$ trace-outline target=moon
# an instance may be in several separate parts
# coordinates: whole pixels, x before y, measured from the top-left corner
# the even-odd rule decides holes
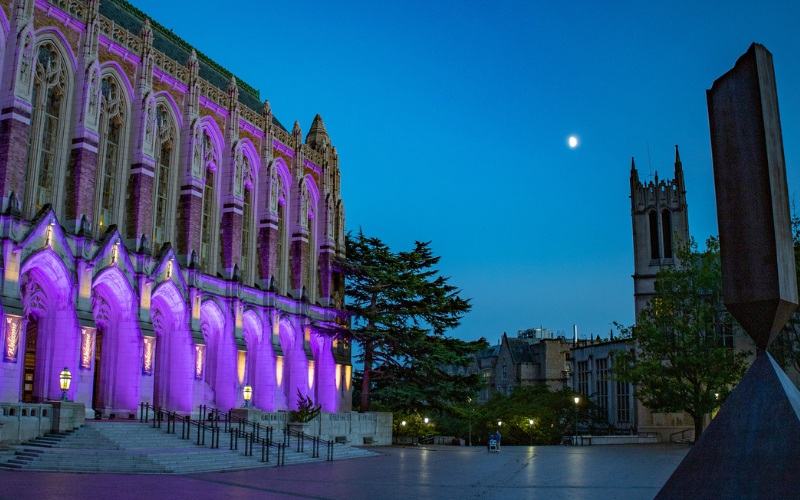
[[[576,136],[570,136],[568,140],[569,147],[574,149],[575,148],[576,148],[578,144],[578,140]]]

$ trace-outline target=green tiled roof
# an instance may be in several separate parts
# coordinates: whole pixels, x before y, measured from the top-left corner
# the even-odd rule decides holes
[[[140,33],[144,19],[148,18],[155,34],[153,42],[154,48],[180,64],[185,64],[188,59],[193,47],[185,41],[132,5],[124,0],[106,0],[100,4],[100,13],[112,20],[118,25],[136,35]],[[200,51],[195,49],[200,66],[199,76],[215,86],[223,90],[227,89],[232,73],[221,66]],[[236,77],[239,90],[239,102],[255,111],[260,112],[263,105],[260,99],[260,93],[241,79]],[[286,131],[286,129],[273,115],[273,123]]]

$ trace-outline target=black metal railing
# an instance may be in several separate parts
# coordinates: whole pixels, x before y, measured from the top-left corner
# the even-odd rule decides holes
[[[181,422],[181,439],[191,439],[192,434],[196,431],[195,445],[206,446],[206,434],[210,433],[211,437],[210,448],[219,449],[221,432],[229,434],[229,450],[239,450],[239,441],[243,440],[244,456],[254,456],[254,447],[261,446],[261,462],[270,462],[271,448],[275,448],[274,456],[278,466],[285,465],[286,449],[291,449],[294,442],[297,453],[305,453],[305,441],[311,441],[311,458],[319,458],[322,445],[326,446],[326,460],[333,461],[336,442],[323,440],[319,437],[284,428],[282,442],[275,442],[273,427],[250,421],[220,410],[201,405],[198,420],[193,420],[188,416],[146,403],[140,403],[140,422],[149,424],[152,419],[152,427],[161,429],[166,420],[166,434],[177,434],[177,421]]]

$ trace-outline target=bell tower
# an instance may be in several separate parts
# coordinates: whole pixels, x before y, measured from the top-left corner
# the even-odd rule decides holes
[[[683,172],[677,145],[673,180],[659,180],[657,171],[653,181],[641,182],[632,157],[630,181],[631,193],[631,209],[633,236],[635,271],[633,275],[636,319],[655,294],[654,286],[656,273],[665,265],[673,265],[678,263],[673,251],[680,244],[685,244],[689,239],[688,216]]]

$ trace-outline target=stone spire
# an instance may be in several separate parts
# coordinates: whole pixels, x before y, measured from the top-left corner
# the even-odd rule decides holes
[[[300,126],[299,121],[295,121],[292,132],[292,134],[298,142],[298,144],[301,140],[302,135],[302,131]]]
[[[330,139],[321,117],[318,113],[314,119],[305,141],[308,146],[318,151],[320,151],[330,144]]]
[[[680,193],[685,195],[684,175],[683,177],[682,165],[678,149],[678,145],[675,145],[676,150],[675,171],[675,182]]]

